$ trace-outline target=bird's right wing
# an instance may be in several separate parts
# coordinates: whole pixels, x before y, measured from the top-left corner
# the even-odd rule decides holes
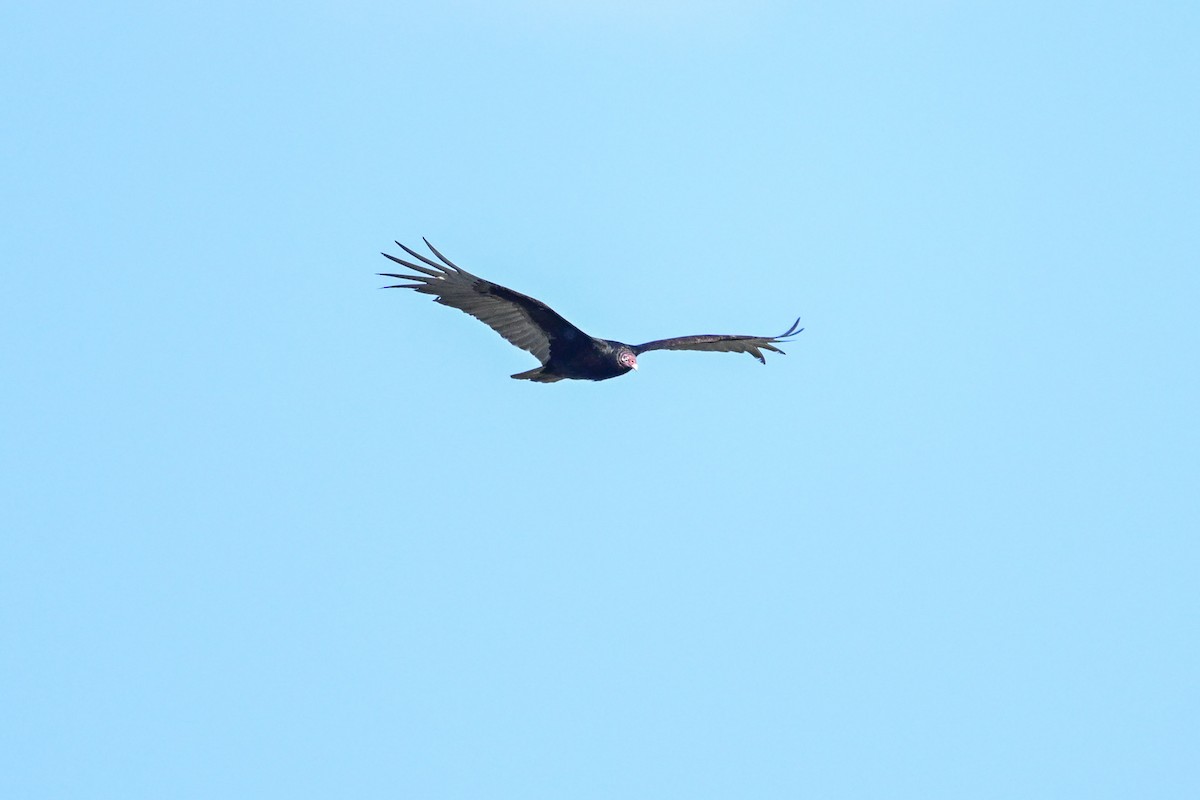
[[[421,263],[415,263],[384,253],[385,257],[419,274],[379,273],[384,276],[412,282],[393,285],[383,288],[407,288],[434,296],[435,302],[460,310],[482,321],[512,344],[531,353],[544,365],[548,360],[552,343],[559,339],[582,340],[590,337],[540,301],[478,277],[456,266],[425,240],[426,247],[443,263],[438,263],[397,242],[407,254]]]
[[[704,335],[677,337],[631,346],[636,355],[651,350],[685,350],[742,353],[748,353],[765,365],[766,362],[762,350],[785,354],[774,345],[785,342],[803,330],[798,320],[783,334],[771,337],[743,335]]]

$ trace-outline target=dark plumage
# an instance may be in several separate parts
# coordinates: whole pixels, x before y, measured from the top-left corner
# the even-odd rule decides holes
[[[458,309],[482,321],[515,346],[528,351],[541,362],[541,366],[510,377],[547,383],[565,379],[603,380],[619,376],[637,368],[637,355],[650,350],[686,350],[747,353],[766,364],[762,349],[783,354],[775,345],[801,332],[798,319],[785,333],[772,337],[737,335],[702,335],[671,338],[634,345],[591,337],[540,301],[478,277],[456,266],[424,239],[439,263],[396,241],[398,246],[419,263],[404,260],[386,253],[381,255],[419,274],[379,273],[384,276],[410,282],[383,288],[407,288],[434,296],[435,302]]]

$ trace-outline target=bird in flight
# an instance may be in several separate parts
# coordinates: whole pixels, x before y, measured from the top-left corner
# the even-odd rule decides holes
[[[463,311],[489,326],[512,344],[529,352],[539,360],[541,366],[510,376],[515,379],[547,383],[568,379],[600,381],[616,377],[638,368],[637,356],[649,350],[682,350],[748,353],[765,365],[763,350],[784,354],[776,345],[800,333],[799,319],[784,333],[773,337],[738,335],[695,335],[658,340],[636,345],[591,337],[540,301],[478,277],[458,267],[438,251],[425,239],[425,243],[439,263],[398,242],[395,243],[415,261],[410,261],[385,253],[385,257],[418,274],[378,273],[382,276],[407,281],[382,288],[406,288],[434,296],[435,302]]]

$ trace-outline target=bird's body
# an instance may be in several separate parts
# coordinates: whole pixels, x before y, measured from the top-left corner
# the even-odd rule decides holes
[[[635,358],[631,363],[636,364],[635,355],[629,346],[618,342],[587,337],[587,341],[569,340],[552,349],[551,358],[543,366],[511,376],[517,379],[526,379],[538,382],[552,382],[564,379],[604,380],[622,375],[637,367],[619,361],[622,347],[628,358]]]
[[[438,263],[397,242],[406,253],[421,263],[413,263],[385,253],[381,255],[419,274],[380,273],[385,276],[412,282],[384,288],[407,288],[433,295],[436,302],[464,311],[482,321],[511,343],[533,354],[542,363],[539,367],[510,376],[517,379],[548,383],[565,379],[604,380],[622,375],[638,368],[637,355],[648,350],[667,349],[749,353],[765,364],[761,350],[784,353],[773,345],[799,333],[798,321],[780,336],[705,335],[672,338],[634,345],[589,336],[541,301],[478,277],[454,265],[425,240],[430,250],[442,263]]]

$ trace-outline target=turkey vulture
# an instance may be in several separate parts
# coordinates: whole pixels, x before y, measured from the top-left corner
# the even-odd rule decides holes
[[[482,321],[512,344],[531,353],[541,362],[540,367],[516,374],[511,378],[547,383],[568,379],[606,380],[637,369],[637,355],[650,350],[685,350],[747,353],[766,364],[761,350],[784,353],[774,345],[800,333],[799,318],[786,332],[774,337],[735,335],[701,335],[670,338],[634,345],[591,337],[540,301],[478,277],[456,266],[425,239],[425,245],[443,263],[438,263],[398,242],[398,246],[419,263],[407,261],[387,253],[380,254],[417,274],[379,273],[383,276],[410,282],[382,288],[407,288],[434,296],[435,302],[458,309]]]

